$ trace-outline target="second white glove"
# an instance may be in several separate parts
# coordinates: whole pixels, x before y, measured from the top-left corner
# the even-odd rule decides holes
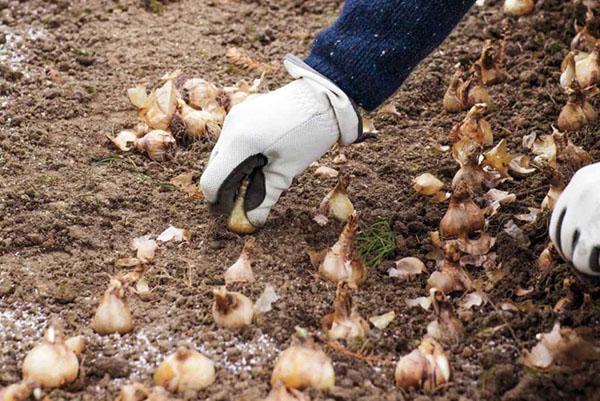
[[[600,162],[580,169],[574,176],[559,198],[554,208],[550,223],[549,232],[551,239],[558,250],[565,259],[572,262],[576,269],[587,275],[600,276]]]

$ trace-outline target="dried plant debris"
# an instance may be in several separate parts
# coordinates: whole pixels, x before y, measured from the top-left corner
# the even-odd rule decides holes
[[[529,351],[524,351],[522,362],[528,367],[538,370],[550,370],[559,365],[575,366],[586,360],[596,360],[600,359],[600,348],[582,338],[576,330],[567,327],[562,329],[560,324],[556,323],[551,332],[538,334],[537,338],[539,342]]]
[[[386,313],[381,315],[379,315],[370,317],[369,320],[373,326],[380,330],[383,330],[388,327],[391,322],[395,319],[396,315],[395,311],[390,311]]]
[[[256,301],[254,305],[254,309],[255,313],[266,313],[272,310],[272,305],[280,298],[271,284],[266,284],[265,288],[259,297]]]
[[[419,259],[415,257],[405,257],[395,262],[397,267],[393,268],[389,268],[388,273],[389,277],[396,277],[402,279],[408,279],[415,276],[427,271],[425,264]]]
[[[261,62],[257,61],[253,58],[244,50],[236,47],[232,47],[227,50],[226,54],[227,62],[237,67],[247,70],[254,71],[258,71],[262,73],[271,73],[279,71],[279,63],[269,63]]]

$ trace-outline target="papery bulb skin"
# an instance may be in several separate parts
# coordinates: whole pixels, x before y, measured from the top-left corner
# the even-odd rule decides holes
[[[274,385],[278,382],[282,382],[286,387],[296,389],[314,388],[318,390],[327,390],[332,388],[335,384],[335,374],[331,360],[323,351],[310,345],[292,345],[281,353],[277,358],[271,379],[271,384]]]
[[[179,347],[176,352],[168,356],[156,369],[153,377],[155,384],[159,385],[172,392],[197,391],[208,387],[214,383],[216,377],[214,363],[210,359],[198,352],[184,347]]]
[[[79,371],[79,362],[75,354],[65,343],[63,332],[61,326],[54,322],[51,322],[50,326],[47,330],[43,340],[30,351],[25,358],[22,368],[23,380],[32,381],[45,388],[56,388],[72,382],[77,378]]]
[[[560,83],[561,87],[565,89],[571,86],[572,83],[575,78],[576,65],[575,60],[575,54],[572,52],[570,52],[563,61],[561,65],[561,70]]]
[[[196,78],[188,80],[184,84],[184,90],[188,91],[189,103],[193,108],[200,110],[205,110],[215,103],[221,92],[215,85],[203,79]]]
[[[575,73],[577,79],[581,87],[584,88],[598,84],[600,81],[600,39],[596,44],[593,51],[586,57],[576,62]]]
[[[186,104],[181,99],[179,102],[179,109],[181,118],[186,128],[187,139],[188,143],[203,139],[207,139],[213,141],[217,139],[220,133],[220,126],[217,120],[210,112],[203,110],[196,110]]]
[[[168,129],[172,118],[177,106],[177,98],[175,86],[172,80],[168,80],[165,83],[150,95],[146,103],[140,113],[143,121],[146,122],[149,127],[156,130],[164,130]]]
[[[234,330],[247,326],[251,324],[254,312],[252,301],[241,293],[227,291],[224,286],[213,291],[214,299],[212,310],[214,320],[218,327]]]

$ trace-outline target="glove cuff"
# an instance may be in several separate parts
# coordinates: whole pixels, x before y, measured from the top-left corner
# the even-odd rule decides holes
[[[357,108],[352,100],[336,85],[330,80],[311,67],[303,61],[294,55],[288,54],[284,59],[283,64],[292,77],[306,79],[310,81],[327,96],[335,114],[338,125],[340,136],[340,143],[344,145],[348,145],[359,139],[362,134],[362,122]]]

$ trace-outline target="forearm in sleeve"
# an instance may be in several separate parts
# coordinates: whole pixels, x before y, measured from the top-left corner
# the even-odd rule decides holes
[[[315,40],[310,54],[306,61],[313,68],[333,81],[352,99],[367,110],[375,109],[394,93],[418,63],[442,43],[471,7],[476,0],[346,0],[341,15],[332,26],[319,33]]]

